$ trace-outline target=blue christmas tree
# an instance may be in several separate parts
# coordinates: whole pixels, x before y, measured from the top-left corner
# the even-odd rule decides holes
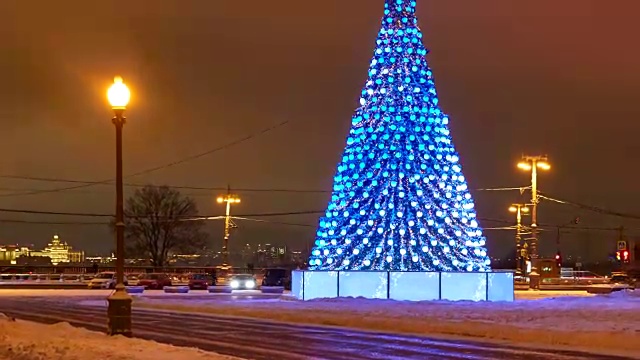
[[[425,58],[427,53],[415,15],[416,0],[385,0],[385,11],[367,81],[361,95],[360,104],[352,118],[352,126],[343,155],[335,176],[332,196],[325,215],[320,219],[314,248],[309,261],[310,270],[388,270],[411,271],[488,271],[490,262],[485,249],[485,239],[477,220],[473,201],[448,129],[449,117],[440,110],[432,73]]]

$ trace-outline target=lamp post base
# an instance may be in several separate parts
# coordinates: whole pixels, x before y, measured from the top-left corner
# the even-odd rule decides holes
[[[538,272],[534,270],[529,273],[529,281],[530,289],[540,290],[540,274],[536,273]]]
[[[108,335],[112,336],[119,335],[130,337],[132,336],[132,320],[131,316],[132,304],[132,298],[126,291],[124,284],[118,284],[114,293],[107,298],[108,304]]]

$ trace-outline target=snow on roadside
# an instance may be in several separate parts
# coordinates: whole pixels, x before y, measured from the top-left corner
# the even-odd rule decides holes
[[[610,353],[640,354],[640,291],[620,291],[608,295],[586,296],[565,296],[510,302],[454,302],[444,301],[410,302],[346,298],[313,300],[304,302],[290,299],[218,301],[213,297],[208,299],[194,298],[173,298],[157,299],[142,297],[136,299],[135,306],[140,307],[267,319],[295,323],[342,326],[370,330],[428,335],[464,336],[521,343],[578,348],[583,350]]]
[[[572,290],[567,291],[547,290],[515,290],[515,296],[516,300],[532,300],[548,298],[567,297],[590,297],[595,296],[595,294],[591,294],[586,291]]]
[[[110,337],[104,334],[73,327],[67,323],[60,323],[53,325],[46,325],[18,320],[14,321],[0,313],[0,360],[85,360],[90,359],[111,360],[232,360],[241,360],[195,349],[176,347],[144,340],[119,337]]]

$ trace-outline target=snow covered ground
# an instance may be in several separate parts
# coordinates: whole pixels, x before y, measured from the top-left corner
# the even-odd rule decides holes
[[[623,291],[605,295],[592,295],[585,292],[569,293],[542,291],[519,292],[516,302],[452,302],[446,301],[408,302],[346,298],[334,299],[322,299],[303,302],[286,297],[279,299],[259,300],[219,301],[214,297],[198,298],[191,296],[158,299],[144,296],[137,298],[135,304],[141,307],[259,318],[296,323],[340,326],[397,333],[410,333],[428,335],[462,336],[512,342],[574,348],[611,354],[615,353],[640,355],[640,291]]]
[[[140,307],[267,319],[286,322],[348,327],[397,333],[409,333],[433,336],[460,336],[550,347],[567,347],[610,354],[617,353],[640,356],[640,291],[621,291],[606,295],[589,294],[585,291],[516,291],[516,302],[453,302],[445,301],[409,302],[344,298],[298,301],[289,296],[267,298],[256,292],[242,292],[246,297],[237,297],[226,294],[211,294],[201,291],[184,294],[165,294],[160,291],[147,291],[143,294],[135,296],[134,306]],[[55,298],[74,297],[62,301],[82,301],[85,305],[106,306],[104,299],[112,291],[106,290],[1,290],[0,296],[34,296]]]
[[[14,321],[0,314],[0,360],[85,360],[89,359],[112,360],[225,360],[237,359],[195,349],[176,347],[143,340],[118,337],[109,337],[103,334],[73,327],[65,322],[54,325],[44,325],[18,320]]]

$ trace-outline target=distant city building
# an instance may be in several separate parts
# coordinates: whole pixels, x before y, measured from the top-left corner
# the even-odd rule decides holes
[[[51,242],[43,250],[39,251],[33,250],[29,247],[19,246],[0,246],[0,261],[12,264],[27,265],[33,263],[41,264],[47,262],[54,265],[61,263],[82,263],[85,259],[85,255],[84,251],[73,251],[73,248],[65,242],[62,243],[58,235],[54,235]]]
[[[16,245],[0,245],[0,262],[11,264],[16,264],[16,258],[23,256],[29,256],[29,254],[32,250],[29,247]]]

